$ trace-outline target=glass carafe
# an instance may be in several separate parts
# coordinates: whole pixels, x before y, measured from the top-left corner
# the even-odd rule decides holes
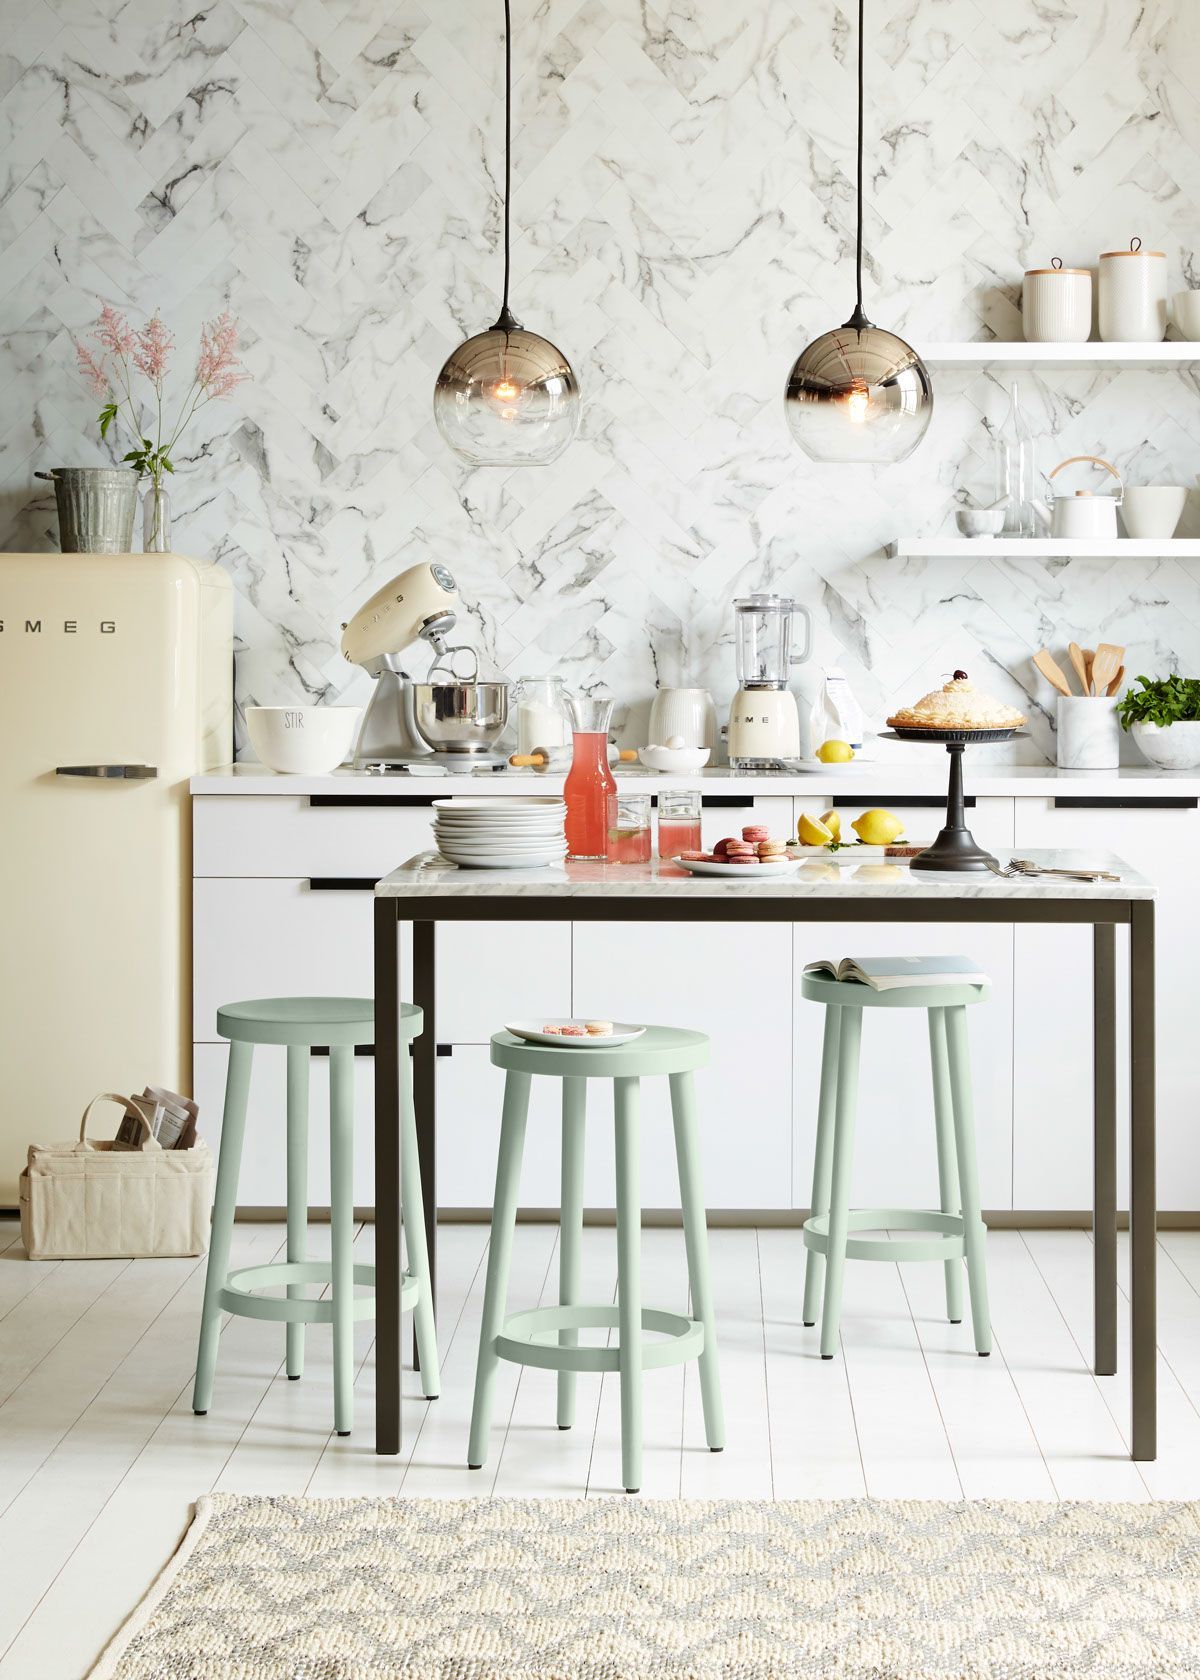
[[[570,700],[573,732],[573,756],[564,786],[566,809],[565,827],[569,859],[604,859],[606,855],[609,795],[616,793],[616,783],[608,764],[608,734],[614,703],[612,699],[577,696]]]
[[[739,687],[745,689],[763,688],[782,689],[788,685],[791,666],[808,658],[811,640],[811,615],[792,598],[766,592],[757,592],[733,602],[735,613],[735,662]],[[804,647],[796,653],[792,648],[793,619],[799,617],[805,629]]]
[[[564,768],[571,761],[572,721],[568,699],[563,678],[552,676],[540,678],[520,677],[514,687],[511,698],[515,705],[518,742],[517,750],[520,755],[543,754],[548,767]]]
[[[1036,442],[1032,431],[1021,409],[1016,383],[1011,386],[1010,406],[1004,422],[995,434],[996,500],[1004,505],[1003,534],[1010,536],[1032,536],[1036,534],[1036,519],[1033,502],[1036,493]]]

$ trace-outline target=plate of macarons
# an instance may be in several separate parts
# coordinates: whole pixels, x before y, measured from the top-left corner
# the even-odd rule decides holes
[[[692,874],[753,879],[768,875],[790,872],[795,866],[785,840],[773,837],[765,826],[751,825],[742,829],[740,838],[729,837],[718,841],[711,851],[687,851],[671,860],[682,869]]]
[[[506,1023],[506,1030],[514,1036],[531,1043],[559,1048],[583,1048],[608,1047],[629,1042],[643,1035],[647,1029],[643,1026],[602,1020],[586,1020],[582,1018],[559,1018],[545,1022],[527,1021]]]

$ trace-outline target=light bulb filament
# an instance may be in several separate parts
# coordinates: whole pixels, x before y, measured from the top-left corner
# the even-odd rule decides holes
[[[868,417],[870,402],[869,392],[865,389],[859,388],[850,391],[847,396],[847,409],[849,420],[855,424],[864,424]]]
[[[517,399],[519,392],[517,384],[509,378],[505,377],[495,383],[492,389],[494,399],[503,403],[510,403]]]

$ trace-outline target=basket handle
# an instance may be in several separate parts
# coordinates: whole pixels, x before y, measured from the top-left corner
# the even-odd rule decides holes
[[[134,1115],[140,1122],[146,1134],[142,1144],[143,1151],[161,1151],[161,1146],[153,1134],[146,1116],[136,1104],[126,1097],[111,1092],[98,1094],[87,1106],[81,1118],[79,1136],[79,1147],[86,1150],[92,1147],[85,1135],[93,1110],[101,1103],[112,1102],[121,1106],[126,1114]]]

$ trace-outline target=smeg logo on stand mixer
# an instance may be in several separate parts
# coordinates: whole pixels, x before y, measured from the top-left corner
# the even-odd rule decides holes
[[[59,634],[70,635],[96,633],[103,635],[113,635],[117,633],[117,622],[113,619],[102,619],[81,623],[73,618],[60,621],[45,620],[41,617],[9,620],[0,617],[0,634],[13,634],[38,636]]]

